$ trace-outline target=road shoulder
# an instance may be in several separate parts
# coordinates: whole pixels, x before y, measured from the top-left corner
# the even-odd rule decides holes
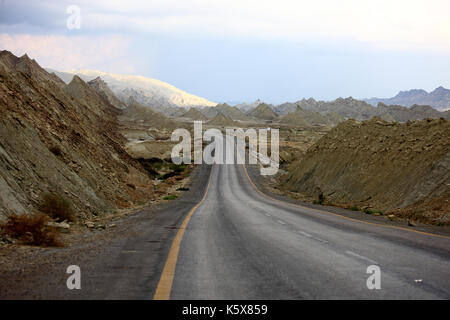
[[[113,220],[103,228],[89,229],[85,228],[70,235],[70,244],[62,248],[42,248],[15,244],[0,247],[0,299],[93,299],[116,298],[114,286],[122,286],[121,281],[129,275],[128,266],[140,266],[141,270],[135,274],[136,279],[131,279],[130,286],[138,282],[146,296],[135,297],[141,299],[151,299],[157,284],[172,242],[180,225],[191,208],[202,198],[211,170],[210,166],[199,166],[192,172],[189,188],[182,196],[172,201],[164,201],[155,205],[145,207]],[[82,290],[67,290],[66,283],[68,276],[65,271],[69,265],[79,265],[82,273]]]
[[[396,227],[413,231],[428,233],[439,236],[450,237],[450,227],[436,226],[422,224],[418,224],[415,226],[409,226],[408,221],[396,218],[393,222],[385,216],[377,216],[358,211],[353,211],[338,207],[323,205],[318,205],[298,200],[287,195],[274,193],[272,189],[268,185],[268,180],[270,177],[261,176],[259,172],[259,167],[256,165],[245,165],[249,177],[260,192],[271,198],[288,203],[299,205],[309,208],[323,210],[344,217],[360,221],[379,224],[382,225]]]

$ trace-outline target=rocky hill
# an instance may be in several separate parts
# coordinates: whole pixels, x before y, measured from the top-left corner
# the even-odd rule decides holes
[[[239,124],[230,118],[225,115],[221,113],[218,113],[215,117],[207,122],[208,125],[215,126],[239,126]]]
[[[98,77],[93,80],[92,80],[87,83],[113,106],[119,109],[125,109],[126,107],[125,103],[124,103],[117,98],[105,82],[99,77]]]
[[[152,127],[159,130],[164,129],[170,131],[180,127],[179,123],[173,120],[168,118],[164,115],[160,113],[155,111],[150,107],[144,106],[136,101],[130,100],[129,104],[120,116],[119,119],[121,122],[126,121],[130,121],[134,123],[142,123],[147,126]]]
[[[307,111],[298,106],[297,105],[296,111],[287,114],[280,119],[280,123],[293,125],[302,127],[323,126],[328,126],[332,127],[345,120],[344,118],[334,113],[328,113],[324,115],[317,112],[311,111]]]
[[[261,103],[254,109],[248,112],[247,115],[249,117],[261,120],[272,121],[278,118],[278,116],[270,106],[264,103]]]
[[[198,110],[199,109],[194,108],[190,108],[187,112],[182,115],[182,117],[196,121],[205,121],[209,119]]]
[[[174,107],[163,105],[153,105],[149,107],[154,111],[158,112],[168,117],[179,117],[186,113],[186,108],[182,107]],[[132,98],[130,98],[129,101],[136,101]],[[150,106],[145,106],[148,107]]]
[[[242,121],[249,120],[248,116],[238,108],[227,105],[229,104],[223,103],[225,104],[219,104],[213,107],[208,107],[199,109],[200,112],[208,118],[211,119],[213,118],[220,113],[234,120],[240,120]]]
[[[238,108],[230,106],[227,104],[219,104],[215,107],[214,107],[217,111],[234,120],[240,120],[242,121],[249,120],[248,116]]]
[[[350,97],[345,99],[339,98],[333,101],[328,102],[322,101],[317,101],[312,98],[308,99],[304,99],[296,103],[304,109],[310,111],[315,111],[323,114],[325,113],[334,112],[338,114],[346,119],[352,118],[358,120],[367,120],[373,117],[376,111],[374,107],[369,104],[365,102],[354,99]]]
[[[118,208],[130,207],[139,202],[144,202],[152,196],[151,182],[140,164],[131,158],[123,149],[125,138],[118,133],[116,117],[119,110],[110,104],[88,84],[76,76],[68,86],[56,76],[48,73],[34,61],[25,56],[19,58],[7,51],[0,51],[0,190],[0,219],[10,213],[29,213],[39,207],[45,194],[53,194],[68,199],[78,217],[85,218],[114,211]]]
[[[295,112],[297,109],[298,105],[295,103],[286,102],[286,103],[281,104],[274,107],[274,110],[277,114],[282,116],[287,114]]]
[[[376,98],[365,99],[363,100],[375,106],[380,102],[384,104],[391,105],[400,105],[408,107],[415,105],[428,105],[433,107],[440,111],[450,110],[450,90],[445,88],[441,86],[430,92],[420,89],[415,89],[407,91],[400,91],[395,97],[389,98]]]
[[[211,119],[215,117],[219,112],[214,108],[216,107],[205,107],[207,108],[202,108],[198,110],[206,117],[206,118]]]
[[[450,119],[450,112],[440,112],[433,108],[429,106],[417,105],[413,105],[412,107],[408,108],[402,106],[394,105],[388,106],[382,103],[379,103],[374,116],[377,116],[386,120],[389,121],[405,122],[411,120],[422,120],[428,118],[432,118],[436,119],[441,118]]]
[[[298,192],[305,196],[316,200],[322,193],[327,202],[359,207],[368,206],[386,211],[397,209],[396,213],[400,215],[407,213],[408,218],[440,224],[450,224],[450,121],[439,119],[407,122],[402,124],[391,123],[376,118],[361,123],[354,120],[347,120],[330,131],[308,150],[303,159],[291,165],[287,176],[281,184],[288,190]]]
[[[252,110],[256,108],[256,107],[262,103],[264,103],[259,99],[257,99],[257,100],[251,103],[241,103],[234,106],[243,112],[246,113],[247,113]]]

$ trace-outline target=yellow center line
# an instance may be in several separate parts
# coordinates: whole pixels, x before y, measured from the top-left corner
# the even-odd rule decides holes
[[[173,283],[179,251],[182,239],[187,226],[192,216],[205,199],[207,195],[211,182],[212,173],[213,169],[211,167],[211,172],[209,178],[207,187],[205,192],[201,200],[190,210],[188,214],[185,218],[173,241],[163,270],[154,295],[154,300],[169,300]]]

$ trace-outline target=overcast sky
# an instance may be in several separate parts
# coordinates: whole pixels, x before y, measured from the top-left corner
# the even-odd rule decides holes
[[[373,0],[317,0],[313,1],[261,0],[176,0],[118,1],[110,0],[70,1],[0,0],[0,47],[21,56],[25,52],[43,66],[61,70],[82,69],[95,69],[109,72],[141,75],[165,81],[189,92],[217,102],[262,100],[273,103],[298,100],[304,97],[328,100],[340,97],[391,97],[401,90],[416,88],[431,90],[441,85],[450,88],[450,0]],[[81,28],[72,30],[67,27],[69,5],[77,5],[81,11]]]

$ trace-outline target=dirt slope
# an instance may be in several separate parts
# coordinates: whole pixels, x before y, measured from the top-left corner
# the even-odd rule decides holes
[[[282,184],[287,190],[299,192],[305,196],[317,199],[321,192],[325,196],[325,200],[337,204],[347,204],[361,206],[368,205],[377,209],[388,210],[408,207],[409,212],[401,211],[406,215],[431,222],[448,224],[450,220],[449,212],[450,186],[450,122],[442,119],[417,121],[402,124],[386,122],[375,118],[362,123],[352,120],[342,123],[333,129],[309,149],[302,160],[293,164]],[[427,209],[420,212],[412,209],[420,206]]]
[[[44,194],[49,193],[61,195],[68,199],[72,205],[77,216],[82,218],[113,211],[119,208],[131,206],[139,202],[144,202],[152,195],[151,182],[141,166],[126,153],[122,146],[125,140],[118,132],[116,120],[117,110],[87,84],[77,77],[67,86],[55,76],[46,72],[34,61],[25,56],[19,58],[7,51],[0,51],[0,186],[0,219],[9,212],[29,213],[39,206]]]

